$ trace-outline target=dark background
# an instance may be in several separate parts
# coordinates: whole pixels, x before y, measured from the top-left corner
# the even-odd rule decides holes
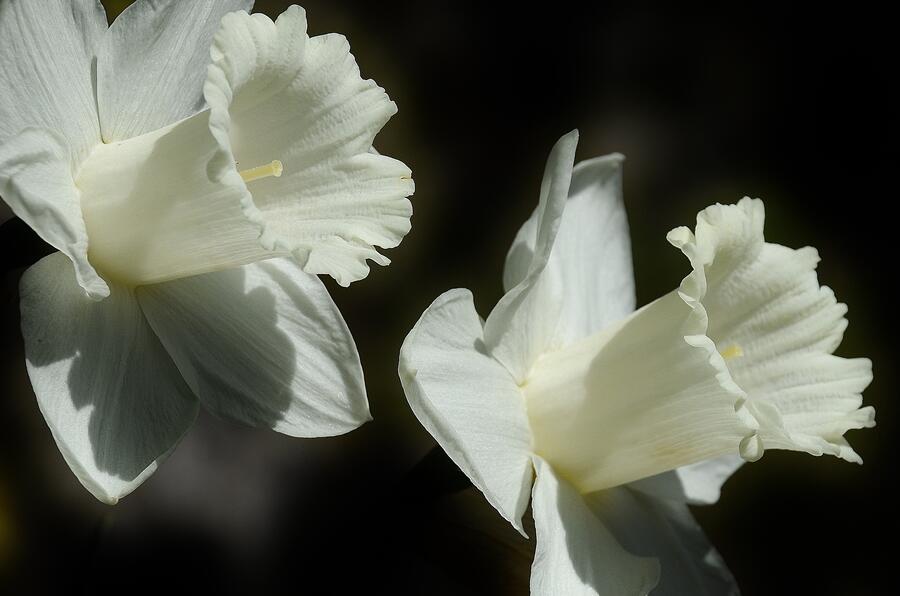
[[[433,441],[408,410],[395,370],[401,340],[433,298],[451,287],[471,288],[483,317],[500,297],[503,259],[515,232],[536,204],[543,163],[554,140],[571,128],[580,128],[579,160],[618,150],[626,155],[625,195],[632,233],[639,305],[673,289],[688,269],[684,259],[664,241],[669,228],[692,223],[698,209],[751,194],[767,202],[767,239],[794,247],[813,244],[823,256],[818,275],[849,307],[850,327],[838,354],[873,358],[875,378],[864,399],[878,410],[878,428],[848,434],[866,464],[858,467],[832,458],[774,451],[735,474],[715,506],[696,509],[696,515],[747,594],[882,594],[894,583],[896,524],[892,438],[895,434],[895,207],[893,133],[895,97],[889,90],[889,19],[858,2],[827,12],[819,5],[736,3],[715,9],[686,6],[661,10],[639,3],[556,3],[489,7],[469,2],[336,2],[307,1],[311,35],[334,31],[347,35],[364,75],[384,86],[401,109],[375,142],[379,150],[411,165],[417,185],[412,233],[389,255],[394,263],[347,289],[329,285],[359,345],[375,421],[342,438],[301,440],[231,425],[205,415],[159,472],[116,507],[105,507],[84,491],[66,467],[39,413],[26,376],[19,328],[16,284],[22,270],[49,250],[23,225],[15,220],[0,228],[3,288],[0,318],[0,592],[27,593],[64,589],[91,593],[153,589],[220,593],[267,593],[283,586],[295,593],[526,594],[533,544],[518,537],[448,463]],[[276,17],[288,3],[259,1],[256,9]],[[126,2],[105,2],[112,16]]]

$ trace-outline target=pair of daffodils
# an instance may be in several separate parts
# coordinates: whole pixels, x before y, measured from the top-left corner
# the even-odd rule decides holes
[[[294,5],[273,22],[262,14],[249,15],[251,0],[136,1],[110,26],[98,0],[1,0],[0,5],[0,194],[14,213],[59,251],[28,269],[20,283],[21,317],[28,372],[41,410],[68,465],[82,483],[99,500],[113,504],[150,476],[194,421],[200,404],[222,417],[300,437],[329,436],[350,431],[370,419],[360,361],[351,334],[317,274],[328,274],[344,286],[368,275],[367,260],[388,264],[375,249],[395,247],[410,228],[411,171],[402,163],[372,150],[373,137],[396,111],[396,106],[373,80],[363,80],[344,36],[307,37],[305,11]]]
[[[397,109],[379,86],[362,79],[344,38],[334,35],[308,38],[303,10],[293,6],[274,22],[250,11],[248,0],[136,2],[108,28],[101,5],[93,0],[4,0],[0,7],[0,193],[13,211],[59,251],[28,269],[21,282],[22,326],[29,374],[42,412],[68,464],[89,492],[112,504],[150,476],[194,420],[200,404],[223,417],[297,436],[327,436],[349,431],[369,419],[360,361],[345,323],[316,275],[328,274],[344,286],[367,275],[367,260],[388,264],[375,249],[395,247],[409,230],[413,185],[408,167],[372,150],[374,136]],[[763,204],[746,199],[735,206],[714,206],[700,214],[696,231],[679,228],[668,239],[688,256],[693,270],[677,290],[634,313],[634,290],[618,155],[574,164],[575,133],[561,138],[549,159],[538,208],[514,240],[503,279],[508,292],[483,324],[467,291],[453,290],[436,299],[410,334],[401,351],[400,380],[419,419],[502,515],[520,530],[530,493],[538,537],[531,589],[536,594],[611,594],[728,592],[733,585],[685,505],[715,501],[722,481],[744,460],[758,459],[767,446],[860,460],[841,437],[848,429],[873,425],[872,408],[860,408],[860,393],[871,379],[870,362],[832,357],[846,324],[843,305],[816,282],[814,249],[796,251],[763,242]]]
[[[744,462],[759,459],[766,448],[788,449],[862,462],[843,437],[846,430],[874,426],[874,409],[861,407],[861,393],[872,379],[870,360],[834,357],[846,325],[846,307],[817,282],[815,248],[795,250],[763,241],[763,202],[746,198],[735,205],[715,205],[699,213],[695,230],[676,228],[667,239],[689,259],[691,271],[677,289],[636,311],[628,228],[621,195],[621,155],[610,155],[573,165],[578,134],[570,132],[557,143],[548,159],[537,209],[519,231],[508,254],[503,279],[506,293],[484,322],[475,311],[469,291],[452,289],[435,300],[407,337],[401,350],[399,373],[410,404],[417,417],[499,513],[523,534],[522,518],[530,498],[537,536],[530,591],[542,595],[723,594],[738,592],[732,578],[690,514],[687,505],[716,502],[722,482]]]

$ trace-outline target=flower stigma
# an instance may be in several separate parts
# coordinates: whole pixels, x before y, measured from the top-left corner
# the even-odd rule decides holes
[[[727,347],[719,351],[724,360],[730,360],[744,356],[744,352],[742,348],[737,344],[732,344]]]
[[[257,180],[269,177],[280,177],[283,172],[283,165],[281,161],[277,160],[274,160],[268,164],[241,171],[239,173],[244,182],[247,183]]]

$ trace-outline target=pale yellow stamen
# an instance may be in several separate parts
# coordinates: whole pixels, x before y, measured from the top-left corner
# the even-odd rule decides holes
[[[280,177],[283,172],[283,165],[281,161],[277,160],[273,160],[272,162],[266,165],[260,166],[239,172],[240,175],[246,184],[247,183],[260,179],[274,176],[275,177]]]
[[[725,360],[742,357],[744,353],[741,347],[737,344],[733,344],[719,351],[721,355]]]

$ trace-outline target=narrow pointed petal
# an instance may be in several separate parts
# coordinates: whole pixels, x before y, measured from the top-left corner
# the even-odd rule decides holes
[[[601,519],[594,515],[581,495],[540,458],[535,458],[536,478],[533,494],[533,511],[535,522],[537,547],[531,575],[531,594],[535,596],[554,596],[564,594],[568,596],[627,596],[648,594],[659,581],[660,573],[659,565],[654,559],[637,557],[625,550]]]
[[[311,437],[341,435],[370,420],[361,366],[355,344],[343,318],[319,279],[302,271],[292,260],[274,259],[247,266],[139,288],[136,292],[143,311],[189,384],[206,408],[225,418],[294,436]]]
[[[696,235],[683,227],[670,232],[670,241],[684,252],[694,267],[695,284],[706,289],[700,297],[709,316],[709,336],[723,353],[738,350],[727,362],[731,376],[748,395],[748,406],[761,424],[760,436],[766,447],[799,450],[816,455],[827,453],[861,464],[861,459],[842,437],[847,430],[874,426],[874,409],[861,406],[863,389],[872,381],[871,362],[866,358],[848,359],[833,356],[846,327],[846,306],[837,302],[831,289],[819,285],[815,271],[819,256],[813,247],[796,250],[763,241],[764,207],[760,200],[743,199],[736,205],[715,205],[698,214]]]
[[[202,92],[210,59],[209,50],[223,16],[232,11],[252,9],[253,0],[184,1],[180,0],[135,1],[113,22],[98,58],[98,99],[102,132],[105,142],[120,141],[158,129],[190,116],[204,108],[205,103]]]
[[[488,501],[524,535],[521,518],[526,507],[532,477],[531,438],[522,395],[506,369],[487,354],[484,345],[482,323],[473,305],[471,293],[466,290],[451,290],[436,299],[423,315],[403,343],[400,355],[399,375],[409,403],[419,420],[458,466],[485,495]]]
[[[563,136],[554,146],[546,163],[538,207],[535,215],[536,225],[534,251],[525,276],[517,285],[507,292],[494,308],[485,323],[484,340],[489,352],[509,370],[516,382],[522,382],[537,357],[559,343],[559,326],[562,289],[556,276],[543,274],[551,255],[568,196],[578,136],[577,130]]]
[[[115,284],[108,299],[97,303],[85,297],[71,275],[71,264],[58,252],[40,261],[24,273],[19,290],[27,369],[42,413],[64,458],[83,485],[98,499],[111,505],[132,491],[157,469],[195,419],[198,403],[166,352],[146,322],[131,291]]]
[[[677,501],[661,500],[621,487],[590,494],[585,497],[591,509],[603,522],[623,547],[634,555],[658,557],[660,568],[660,581],[652,592],[653,596],[736,596],[739,591],[734,579],[717,552],[707,539],[686,505]]]
[[[692,505],[704,505],[716,503],[720,498],[722,486],[746,461],[738,455],[724,455],[681,467],[674,470],[643,479],[629,484],[630,488],[657,498],[685,502]]]
[[[225,16],[211,51],[213,60],[204,92],[211,111],[211,128],[222,148],[222,156],[212,167],[222,179],[236,177],[234,163],[248,169],[277,160],[284,166],[282,174],[248,183],[249,215],[264,227],[263,244],[270,249],[292,253],[308,273],[332,275],[342,286],[363,278],[369,273],[368,259],[385,266],[389,261],[375,249],[396,247],[409,230],[412,207],[407,198],[414,190],[410,169],[396,159],[370,152],[375,135],[398,109],[382,89],[371,80],[363,80],[345,37],[336,34],[307,37],[305,11],[293,5],[274,22],[262,14],[235,13]]]
[[[30,127],[46,128],[54,131],[64,139],[64,144],[71,148],[73,163],[77,163],[91,147],[100,141],[99,127],[93,82],[92,63],[106,30],[106,14],[98,0],[3,0],[0,4],[0,85],[0,142]]]
[[[72,178],[69,152],[63,139],[53,132],[36,129],[28,129],[0,143],[0,193],[13,212],[32,228],[45,241],[66,255],[74,266],[74,277],[87,295],[94,299],[101,299],[109,295],[109,287],[94,269],[88,258],[88,237],[80,206],[80,194]],[[63,274],[72,279],[73,272],[71,267]]]
[[[557,277],[561,292],[560,337],[564,346],[603,329],[629,315],[635,308],[635,292],[628,224],[622,197],[622,154],[612,154],[581,162],[574,167],[568,198],[551,255],[544,274]],[[504,274],[504,287],[508,292],[525,278],[533,258],[539,214],[537,210],[520,230],[508,254]]]

